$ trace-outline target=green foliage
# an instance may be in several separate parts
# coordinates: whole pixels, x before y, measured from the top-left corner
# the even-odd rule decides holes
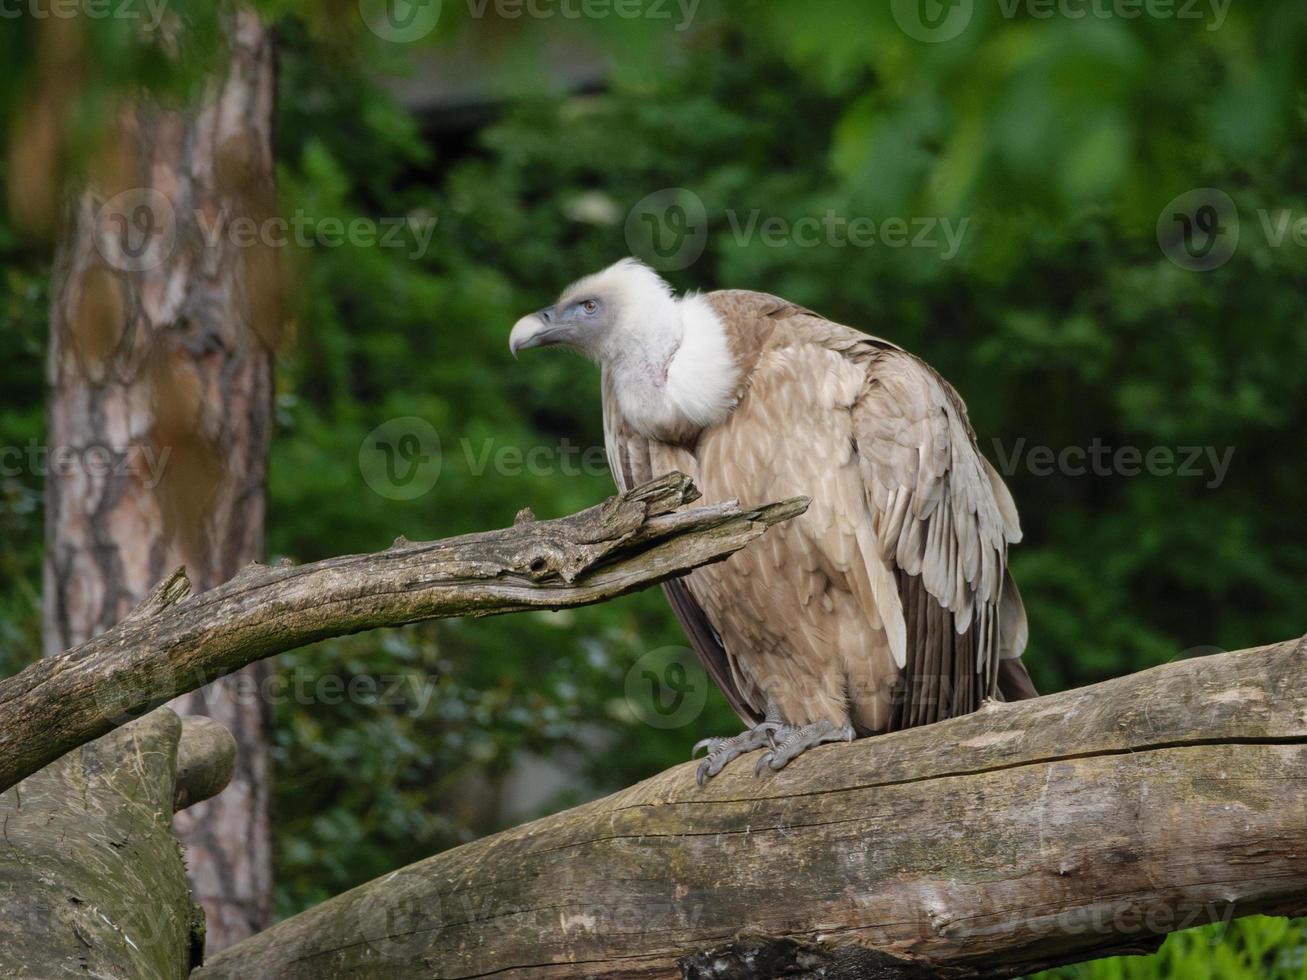
[[[1189,980],[1303,980],[1307,975],[1307,922],[1254,916],[1176,933],[1169,936],[1158,953],[1152,956],[1110,958],[1048,971],[1037,975],[1045,980],[1163,980],[1168,977]]]
[[[39,444],[43,433],[44,349],[49,307],[47,264],[22,246],[7,223],[0,218],[0,389],[5,393],[0,405],[0,498],[0,545],[0,677],[12,674],[41,654],[41,477],[26,465],[29,447]]]
[[[290,251],[296,337],[280,357],[268,551],[300,561],[508,524],[523,505],[545,518],[582,508],[612,491],[606,473],[562,464],[565,451],[602,444],[595,369],[553,351],[510,360],[506,334],[518,315],[552,300],[564,283],[628,253],[624,221],[633,204],[660,188],[685,187],[703,201],[709,235],[701,258],[668,276],[678,288],[764,288],[907,346],[936,365],[966,398],[985,453],[1008,474],[1027,532],[1012,561],[1031,616],[1030,669],[1046,691],[1092,682],[1212,647],[1237,648],[1302,632],[1307,548],[1301,537],[1307,335],[1300,329],[1302,248],[1273,244],[1263,219],[1307,215],[1302,139],[1305,12],[1295,0],[1229,7],[1220,28],[1160,19],[1043,19],[982,3],[955,41],[926,45],[898,28],[890,8],[837,0],[817,5],[727,3],[704,9],[693,33],[662,42],[643,28],[636,43],[607,24],[601,43],[628,54],[604,93],[567,96],[532,73],[526,55],[501,85],[520,94],[475,133],[424,132],[370,71],[402,61],[392,46],[380,62],[323,8],[297,19],[282,11],[277,159],[282,212],[320,219],[403,218],[403,247],[320,246]],[[685,642],[656,592],[572,613],[452,622],[336,640],[279,658],[276,713],[278,910],[284,915],[442,848],[639,779],[683,759],[694,739],[738,727],[719,695],[685,727],[650,728],[624,693],[627,674],[645,652]],[[1061,977],[1303,977],[1304,926],[1260,918],[1174,936],[1156,957],[1114,959],[1051,972]],[[48,301],[47,259],[16,241],[0,221],[0,446],[41,439],[41,353]],[[0,475],[0,675],[31,659],[39,632],[40,474]],[[1231,261],[1211,273],[1185,272],[1159,250],[1155,227],[1169,200],[1196,186],[1222,189],[1234,199],[1244,231]],[[956,256],[935,248],[774,243],[740,229],[754,216],[792,222],[833,212],[846,218],[932,220],[965,229]],[[426,420],[440,437],[440,477],[426,495],[403,501],[373,491],[357,462],[376,426],[406,416]],[[1043,472],[1032,452],[1092,446],[1213,450],[1229,471],[1200,456],[1201,476]],[[544,759],[571,777],[510,808],[521,773]],[[390,683],[396,696],[337,698],[333,685]],[[517,458],[543,449],[554,462],[532,468]]]

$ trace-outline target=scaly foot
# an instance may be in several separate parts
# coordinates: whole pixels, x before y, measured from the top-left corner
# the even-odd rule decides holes
[[[702,748],[707,748],[708,754],[697,770],[696,779],[698,785],[703,786],[707,778],[717,775],[728,762],[747,752],[774,744],[772,733],[782,728],[781,722],[769,719],[736,736],[706,738],[696,743],[692,750],[692,760]]]
[[[755,769],[755,776],[761,773],[764,767],[779,770],[808,749],[824,743],[839,741],[853,741],[855,733],[851,723],[839,727],[826,719],[819,722],[796,728],[786,726],[778,731],[775,741],[775,747],[760,757]]]

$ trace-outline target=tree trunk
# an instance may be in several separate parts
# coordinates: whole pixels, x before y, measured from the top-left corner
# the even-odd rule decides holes
[[[0,796],[0,977],[63,978],[185,978],[199,962],[205,924],[190,896],[181,854],[171,830],[174,809],[222,790],[236,748],[229,735],[208,719],[189,719],[182,724],[174,713],[164,708],[70,754]]]
[[[265,477],[272,408],[272,360],[281,318],[275,256],[265,246],[238,247],[223,232],[235,218],[264,219],[273,209],[271,134],[274,72],[270,34],[255,15],[244,10],[226,17],[231,47],[223,77],[209,85],[198,108],[170,112],[147,102],[123,107],[110,152],[75,205],[57,255],[48,365],[50,387],[44,607],[46,654],[55,654],[113,626],[173,567],[184,563],[197,589],[215,587],[262,553]],[[206,909],[211,947],[219,949],[266,926],[270,916],[271,872],[268,817],[267,707],[259,697],[233,698],[229,692],[261,689],[246,682],[244,687],[214,687],[178,701],[178,712],[210,715],[234,734],[240,749],[231,790],[179,818],[196,896]],[[250,672],[256,686],[266,667],[254,666]]]
[[[871,978],[1014,976],[1061,963],[1152,949],[1170,931],[1246,914],[1304,914],[1307,903],[1307,642],[1298,642],[1184,661],[1079,690],[1011,704],[998,704],[944,723],[812,750],[781,771],[756,777],[748,755],[699,789],[689,762],[612,796],[437,855],[329,900],[220,954],[194,975],[196,980],[477,977],[738,980],[784,975]]]

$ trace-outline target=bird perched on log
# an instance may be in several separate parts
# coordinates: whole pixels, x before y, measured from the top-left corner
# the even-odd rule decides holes
[[[742,753],[765,748],[755,770],[778,769],[813,745],[930,723],[974,711],[984,702],[1037,696],[1021,659],[1028,629],[1021,597],[1007,569],[1008,546],[1022,537],[1016,507],[1001,477],[980,453],[962,399],[932,367],[893,343],[856,331],[775,296],[737,289],[678,297],[651,268],[628,258],[569,286],[554,305],[519,319],[511,331],[510,350],[559,344],[599,363],[607,453],[616,483],[623,490],[675,469],[690,475],[708,502],[736,499],[749,506],[803,494],[812,499],[806,514],[776,528],[726,562],[701,568],[663,588],[708,673],[749,728],[739,735],[701,741],[708,753],[697,771],[700,784]]]

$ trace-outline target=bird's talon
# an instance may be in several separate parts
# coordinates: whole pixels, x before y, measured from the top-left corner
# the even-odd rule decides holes
[[[700,740],[692,748],[692,759],[698,755],[699,750],[706,747],[709,751],[696,773],[696,781],[701,787],[707,778],[715,776],[732,760],[748,752],[769,747],[775,749],[777,745],[775,733],[787,730],[781,722],[772,720],[768,719],[733,737],[711,737]]]
[[[755,778],[759,776],[764,768],[769,766],[775,755],[773,751],[766,751],[760,758],[755,768]]]
[[[718,743],[722,740],[717,737],[709,737],[696,742],[692,749],[691,759],[693,760],[698,754],[701,748],[708,748],[709,755],[713,751],[714,743]]]
[[[703,787],[708,776],[709,762],[706,758],[698,768],[696,774],[696,782],[699,787]]]

